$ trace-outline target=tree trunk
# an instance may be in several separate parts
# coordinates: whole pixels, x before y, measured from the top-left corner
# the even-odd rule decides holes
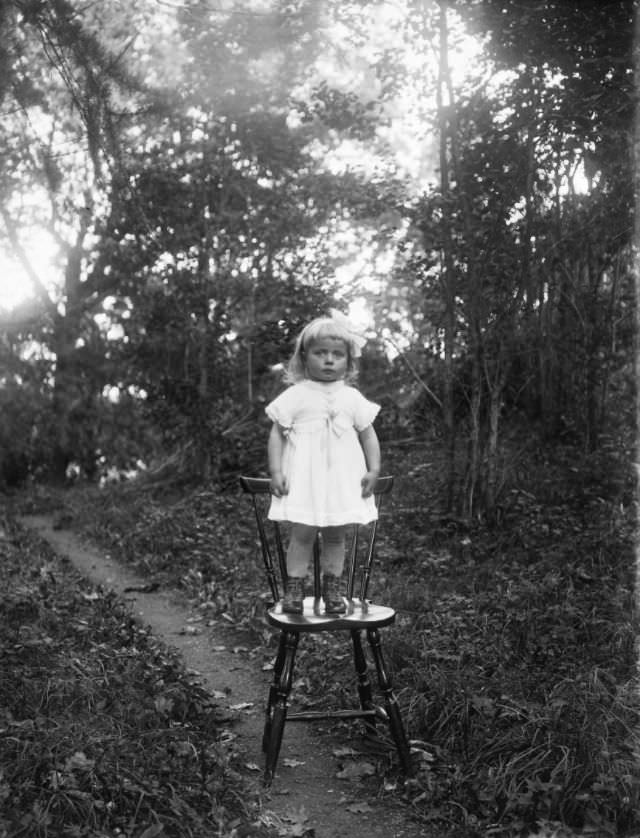
[[[50,478],[57,483],[65,482],[67,468],[72,461],[89,462],[95,455],[95,447],[90,443],[94,436],[94,427],[87,425],[83,430],[85,435],[82,439],[73,426],[73,413],[83,402],[92,400],[94,393],[84,391],[87,382],[79,380],[76,358],[78,349],[77,343],[82,331],[83,306],[81,277],[84,253],[84,242],[90,220],[90,214],[88,210],[80,212],[80,221],[74,244],[68,248],[64,282],[64,315],[57,311],[54,320],[54,332],[52,347],[56,357],[53,394],[53,408],[55,432],[50,469]]]
[[[472,363],[472,379],[470,403],[470,420],[469,451],[464,493],[461,512],[463,518],[468,521],[474,516],[482,457],[481,419],[482,395],[482,384],[480,350],[478,341],[474,340]]]
[[[455,474],[456,436],[454,420],[454,370],[453,366],[456,324],[456,288],[449,207],[449,166],[447,153],[448,121],[445,113],[443,92],[447,87],[449,73],[448,64],[448,46],[447,3],[440,1],[440,46],[439,75],[437,89],[437,104],[439,123],[439,156],[441,191],[443,198],[443,255],[442,286],[445,311],[444,318],[444,379],[443,418],[445,434],[446,470],[447,477],[446,490],[446,507],[448,512],[452,512],[455,495]]]
[[[499,436],[500,420],[504,390],[508,375],[508,359],[511,355],[508,344],[503,341],[495,363],[495,372],[492,376],[485,362],[485,378],[489,392],[488,401],[488,434],[486,446],[486,472],[483,490],[483,496],[484,510],[489,523],[495,523],[497,518],[497,509],[500,490],[500,484],[498,468],[499,464]]]

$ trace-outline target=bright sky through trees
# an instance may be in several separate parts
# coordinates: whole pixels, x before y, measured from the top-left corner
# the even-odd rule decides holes
[[[342,92],[356,95],[364,102],[379,99],[382,84],[373,67],[388,52],[393,51],[394,58],[401,61],[405,82],[395,94],[381,99],[380,118],[375,141],[342,140],[329,143],[317,142],[317,156],[331,172],[362,171],[366,174],[389,167],[392,174],[406,178],[417,195],[437,178],[437,145],[435,130],[435,87],[437,71],[437,33],[426,33],[418,26],[409,27],[406,2],[385,0],[367,6],[367,14],[358,20],[358,39],[346,22],[328,22],[323,36],[330,45],[310,68],[306,80],[291,93],[303,99],[322,80]],[[186,57],[179,44],[169,37],[171,57],[149,37],[149,33],[171,35],[172,17],[181,4],[146,0],[153,11],[148,29],[138,31],[137,37],[144,66],[139,69],[149,81],[162,84],[176,78]],[[34,289],[23,266],[10,249],[5,237],[0,236],[0,302],[0,308],[9,309],[32,296]],[[59,283],[55,246],[48,234],[35,228],[30,232],[21,231],[23,245],[36,272],[48,287]],[[452,36],[449,58],[454,86],[462,85],[468,73],[477,68],[482,46],[476,39],[464,33],[452,18],[450,23]],[[376,274],[375,258],[368,267],[366,261],[373,253],[357,231],[353,240],[354,256],[352,265],[343,266],[339,278],[349,284],[359,275],[365,282]],[[243,14],[264,14],[271,2],[257,1],[242,4]],[[232,3],[216,3],[215,7],[222,15],[234,8]],[[362,245],[362,254],[355,254],[359,240]]]
[[[403,56],[404,68],[410,83],[394,96],[386,99],[382,107],[383,117],[375,144],[343,141],[330,147],[318,147],[318,154],[332,172],[358,169],[368,171],[378,166],[390,148],[393,153],[391,160],[397,173],[409,178],[418,191],[435,177],[435,144],[431,122],[435,107],[433,91],[425,98],[425,91],[433,85],[437,60],[433,44],[416,43],[405,24],[406,10],[403,2],[393,3],[384,1],[367,7],[367,17],[357,22],[362,31],[358,43],[354,42],[353,31],[344,23],[327,21],[327,31],[323,34],[331,45],[310,69],[306,82],[292,94],[302,96],[322,80],[344,92],[354,93],[365,102],[376,99],[380,93],[380,83],[372,66],[386,50],[394,49]],[[9,309],[31,297],[34,291],[25,268],[11,251],[5,239],[0,254],[0,308]],[[57,284],[59,269],[55,267],[56,249],[48,235],[36,229],[27,234],[22,230],[22,242],[35,270],[45,285]],[[173,79],[184,57],[176,59],[177,43],[171,51],[171,59],[149,41],[147,32],[139,31],[137,40],[142,43],[144,60],[143,75],[155,83],[165,83],[172,77],[167,68],[172,65]],[[169,4],[148,0],[154,12],[152,28],[162,27],[166,34],[179,3]],[[463,68],[468,69],[470,56],[479,48],[476,42],[466,37],[452,53],[458,79]],[[265,14],[265,2],[243,4],[243,13]],[[345,280],[363,272],[362,259],[354,259],[353,271],[346,270]],[[225,14],[234,5],[225,3],[220,11]]]
[[[12,254],[6,250],[0,250],[0,309],[9,310],[32,297],[34,293],[34,289],[25,269],[18,259]],[[58,281],[58,272],[55,266],[57,247],[46,232],[35,229],[29,235],[25,235],[24,242],[32,265],[36,272],[48,286],[55,286]]]

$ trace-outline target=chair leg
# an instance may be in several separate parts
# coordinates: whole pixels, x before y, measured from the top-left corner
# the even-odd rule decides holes
[[[380,635],[378,629],[367,629],[367,637],[375,662],[380,688],[383,693],[390,731],[397,749],[402,767],[406,774],[412,774],[412,769],[409,744],[406,736],[397,700],[392,688],[392,682],[386,668],[382,652]]]
[[[278,686],[285,658],[286,644],[286,637],[284,632],[281,632],[279,639],[278,649],[275,661],[273,678],[269,690],[265,716],[265,722],[262,740],[262,752],[266,753],[271,733],[271,729],[274,706],[276,701]]]
[[[362,644],[361,633],[359,630],[352,630],[351,634],[354,652],[354,661],[357,678],[357,687],[361,709],[364,710],[369,710],[373,708],[373,703],[371,683],[369,678],[367,664]],[[365,725],[366,733],[370,735],[375,732],[375,717],[370,717],[365,719]]]
[[[269,699],[270,707],[268,725],[269,730],[265,725],[266,752],[265,761],[264,786],[270,786],[274,775],[282,741],[287,712],[288,698],[291,691],[295,659],[299,638],[298,633],[283,631],[281,637],[278,658],[281,662],[278,674],[277,683],[274,681],[275,693],[272,700],[271,693]],[[278,668],[278,660],[275,667]]]

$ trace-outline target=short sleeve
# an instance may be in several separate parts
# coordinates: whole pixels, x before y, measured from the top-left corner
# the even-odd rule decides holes
[[[380,406],[368,400],[358,391],[354,389],[355,396],[354,397],[354,424],[357,431],[360,432],[373,423],[380,410]]]
[[[265,411],[268,417],[283,428],[288,429],[292,426],[295,408],[297,401],[296,392],[296,388],[292,386],[283,392],[265,407]]]

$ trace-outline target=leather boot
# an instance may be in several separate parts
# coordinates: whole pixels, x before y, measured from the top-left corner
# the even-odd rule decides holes
[[[287,582],[285,595],[283,599],[282,608],[283,612],[295,614],[303,614],[304,586],[304,579],[297,577],[290,577]]]
[[[340,593],[340,585],[341,581],[340,577],[330,574],[325,573],[323,576],[323,583],[322,594],[325,604],[325,613],[330,613],[339,614],[346,612],[346,606],[343,598]]]

